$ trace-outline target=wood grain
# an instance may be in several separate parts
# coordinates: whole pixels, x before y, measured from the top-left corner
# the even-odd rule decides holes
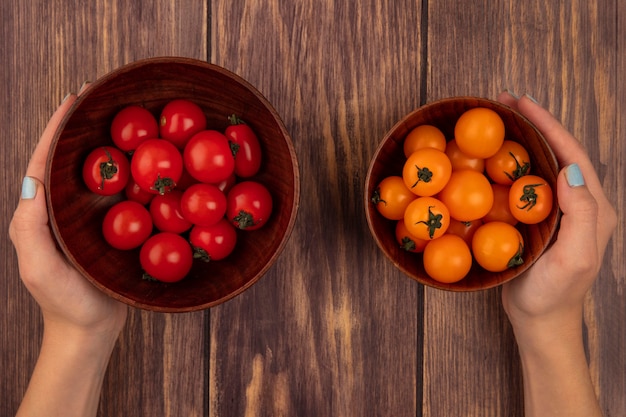
[[[42,328],[38,308],[19,281],[16,259],[7,236],[7,227],[19,194],[19,185],[30,155],[47,120],[67,92],[76,92],[85,80],[94,80],[121,65],[147,56],[176,55],[207,59],[207,3],[196,2],[193,7],[172,2],[132,2],[100,0],[76,5],[60,1],[3,2],[1,19],[5,34],[2,38],[2,84],[4,91],[2,121],[10,135],[5,135],[5,150],[2,154],[3,177],[7,185],[2,206],[2,249],[4,273],[0,288],[2,299],[10,300],[1,317],[1,331],[0,365],[5,376],[0,383],[3,399],[0,403],[0,416],[13,415],[21,399],[37,356]],[[122,412],[127,415],[206,415],[206,399],[201,395],[206,385],[207,372],[205,334],[208,317],[206,312],[173,316],[144,313],[133,309],[128,324],[115,350],[104,388],[100,415],[118,416]]]
[[[133,311],[114,352],[104,386],[99,415],[226,416],[522,416],[522,383],[515,341],[500,301],[500,289],[462,295],[424,288],[395,269],[376,246],[367,229],[362,198],[367,166],[380,140],[396,121],[424,102],[455,95],[474,95],[493,98],[504,88],[534,96],[586,145],[608,196],[621,215],[626,200],[622,183],[626,177],[626,88],[621,81],[626,70],[626,3],[613,0],[559,2],[499,0],[437,1],[328,0],[276,1],[97,1],[72,4],[58,0],[28,2],[0,2],[0,67],[3,143],[1,158],[4,198],[0,203],[1,298],[4,302],[0,319],[1,416],[14,415],[27,384],[39,350],[42,325],[38,308],[18,279],[17,260],[7,233],[29,157],[50,115],[65,94],[125,63],[150,56],[179,55],[208,60],[240,74],[258,88],[277,109],[293,139],[300,162],[302,194],[298,220],[287,247],[272,269],[247,292],[208,312],[176,315]],[[587,300],[585,319],[586,343],[593,378],[606,416],[626,415],[626,366],[624,222],[622,216],[599,277]]]
[[[420,14],[419,3],[408,1],[390,3],[373,1],[343,3],[331,1],[276,2],[215,2],[212,23],[214,61],[242,75],[262,91],[282,115],[295,143],[301,166],[302,194],[300,212],[290,243],[273,270],[248,292],[211,312],[210,415],[284,416],[315,416],[414,415],[417,405],[419,355],[415,345],[419,330],[420,289],[397,271],[379,254],[368,232],[361,200],[369,158],[388,128],[419,103],[420,34],[416,29]]]
[[[507,87],[519,94],[530,93],[548,108],[586,145],[611,200],[619,209],[625,201],[617,179],[624,179],[623,146],[619,142],[615,85],[619,71],[615,64],[616,40],[620,39],[614,16],[619,15],[616,2],[575,2],[564,4],[534,1],[492,3],[478,0],[465,3],[463,9],[455,9],[453,1],[433,2],[429,10],[428,54],[431,68],[428,87],[428,100],[445,96],[469,93],[492,97]],[[498,291],[477,294],[471,298],[426,290],[425,359],[428,364],[425,377],[425,415],[483,415],[522,415],[521,380],[513,339],[500,304]],[[622,393],[624,389],[624,355],[615,349],[624,339],[624,329],[614,327],[625,320],[624,299],[623,232],[618,231],[607,256],[601,276],[588,299],[586,317],[588,350],[593,375],[602,404],[608,415],[618,415],[624,409]],[[450,346],[449,353],[441,355],[442,346]],[[427,314],[444,308],[447,314]]]

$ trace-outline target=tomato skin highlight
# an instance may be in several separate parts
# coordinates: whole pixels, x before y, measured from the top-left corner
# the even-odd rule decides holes
[[[389,176],[382,180],[374,192],[371,200],[381,215],[386,218],[392,220],[399,220],[403,218],[406,208],[410,202],[418,197],[407,188],[401,176]]]
[[[250,126],[234,115],[228,118],[232,122],[225,130],[225,135],[229,141],[234,156],[235,164],[234,171],[237,176],[241,178],[249,178],[257,174],[260,169],[262,161],[262,152],[260,143],[256,134]]]
[[[149,237],[153,229],[152,219],[147,209],[142,205],[134,201],[124,200],[112,206],[105,215],[102,225],[102,231],[104,239],[114,248],[121,250],[129,250],[134,249],[142,245]]]
[[[131,161],[131,173],[133,178],[142,189],[153,194],[163,194],[173,190],[183,174],[183,160],[181,155],[177,148],[170,142],[160,139],[148,139],[141,144],[134,152]]]
[[[211,184],[215,184],[227,179],[235,172],[235,162],[229,142],[225,135],[218,131],[212,130],[204,130],[194,135],[186,145],[183,153],[183,157],[185,168],[190,175],[198,181]]]
[[[534,175],[526,175],[515,181],[511,186],[509,193],[509,208],[513,216],[520,222],[526,224],[536,224],[546,219],[549,215],[552,209],[554,196],[550,185],[541,177]]]
[[[110,131],[111,137],[116,147],[125,152],[133,151],[145,140],[159,137],[159,128],[156,118],[145,108],[136,105],[132,105],[124,108],[115,115],[111,124]]]
[[[183,99],[176,99],[167,103],[161,111],[159,123],[159,131],[161,138],[170,142],[176,146],[181,151],[193,135],[207,128],[207,120],[202,109],[198,105],[191,101]]]
[[[465,278],[471,269],[472,263],[472,255],[466,242],[459,236],[452,234],[446,234],[437,239],[429,242],[424,249],[423,258],[424,267],[427,274],[434,280],[444,283],[455,283]]]
[[[176,282],[181,280],[187,276],[191,269],[193,264],[193,255],[191,245],[181,236],[177,234],[168,232],[161,232],[150,237],[142,246],[140,252],[140,263],[143,269],[150,277],[163,282]]]
[[[116,194],[124,190],[128,182],[130,175],[130,164],[125,154],[115,147],[109,146],[97,147],[89,153],[84,162],[82,172],[83,181],[90,191],[99,195],[108,196]]]

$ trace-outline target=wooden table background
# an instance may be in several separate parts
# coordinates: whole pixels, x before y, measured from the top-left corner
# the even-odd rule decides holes
[[[287,247],[271,271],[246,293],[210,311],[175,315],[133,310],[112,358],[100,407],[103,416],[523,416],[520,366],[512,331],[501,307],[499,289],[461,295],[422,287],[395,270],[373,243],[365,221],[362,192],[369,160],[385,132],[402,116],[425,102],[454,95],[473,95],[494,98],[504,88],[533,95],[586,144],[610,199],[621,214],[625,207],[623,182],[626,177],[626,3],[619,0],[549,2],[542,0],[354,0],[230,0],[83,1],[35,0],[0,2],[2,33],[0,37],[2,156],[1,244],[2,260],[0,331],[0,416],[14,415],[27,384],[38,353],[42,327],[39,309],[20,282],[15,254],[8,236],[8,224],[18,200],[21,180],[31,153],[50,115],[67,93],[121,65],[147,56],[178,55],[210,61],[238,73],[258,88],[279,111],[295,143],[301,169],[302,195],[298,219]],[[626,416],[626,271],[623,217],[609,247],[600,277],[586,301],[585,331],[592,376],[606,416]]]

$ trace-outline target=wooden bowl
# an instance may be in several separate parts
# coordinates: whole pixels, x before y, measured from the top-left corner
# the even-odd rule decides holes
[[[556,158],[542,134],[523,116],[506,105],[488,99],[469,97],[457,97],[444,99],[422,106],[404,117],[386,134],[373,156],[367,173],[364,200],[367,222],[373,237],[379,247],[395,266],[411,278],[422,284],[445,290],[456,291],[473,291],[491,288],[502,284],[522,274],[538,259],[551,242],[558,227],[560,213],[556,203],[547,219],[536,225],[517,225],[525,241],[524,261],[522,265],[498,273],[488,272],[477,265],[475,261],[468,275],[457,283],[441,283],[429,277],[424,270],[421,254],[410,253],[400,248],[395,239],[394,228],[395,222],[385,219],[370,200],[374,191],[382,179],[390,175],[401,175],[404,162],[403,143],[405,137],[413,128],[423,124],[431,124],[440,128],[449,140],[454,137],[454,125],[462,113],[474,107],[487,107],[497,112],[505,122],[506,138],[516,140],[526,148],[530,155],[532,173],[543,177],[556,192],[556,180],[559,168]]]
[[[300,185],[297,159],[291,139],[276,111],[256,89],[240,77],[218,66],[187,58],[164,57],[143,60],[121,67],[93,83],[78,97],[56,133],[48,157],[45,180],[51,227],[60,247],[70,262],[96,286],[110,296],[135,307],[162,312],[181,312],[205,309],[219,304],[239,294],[258,281],[276,260],[283,249],[295,222],[299,201]],[[268,187],[273,197],[274,207],[270,221],[261,229],[240,233],[236,249],[227,259],[206,263],[196,260],[189,275],[178,283],[167,284],[143,280],[139,259],[139,250],[122,251],[111,248],[103,238],[101,228],[103,217],[110,206],[123,199],[123,195],[104,197],[89,192],[82,180],[81,172],[83,161],[90,150],[103,145],[112,145],[109,130],[114,115],[125,106],[135,104],[147,108],[158,118],[161,109],[171,99],[190,99],[203,108],[210,128],[223,131],[229,123],[227,117],[234,113],[248,123],[257,134],[261,143],[264,158],[261,170],[254,178]]]

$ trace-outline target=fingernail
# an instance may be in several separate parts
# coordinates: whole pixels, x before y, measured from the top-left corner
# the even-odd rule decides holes
[[[516,99],[519,99],[519,96],[509,89],[507,88],[506,87],[505,92],[506,92],[510,95]]]
[[[526,92],[525,97],[526,97],[532,101],[533,103],[538,104],[540,103],[534,98],[534,97],[527,93]]]
[[[576,187],[585,185],[585,182],[582,173],[578,164],[574,163],[566,167],[565,175],[567,182],[570,187]]]
[[[34,179],[30,177],[27,176],[23,178],[21,194],[21,198],[24,199],[33,199],[36,195],[37,189],[37,185]]]
[[[79,93],[86,89],[87,87],[91,82],[91,81],[86,80],[88,81],[83,82],[83,83],[80,88],[79,91]]]
[[[67,101],[72,94],[73,93],[68,93],[62,100],[61,104]]]

